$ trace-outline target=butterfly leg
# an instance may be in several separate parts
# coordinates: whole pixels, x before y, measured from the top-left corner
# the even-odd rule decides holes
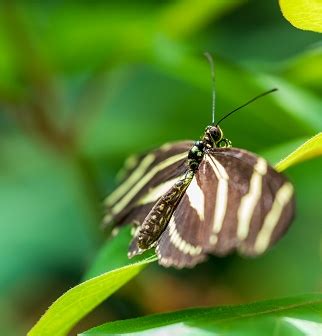
[[[218,141],[217,146],[221,148],[228,148],[232,147],[232,144],[230,140],[226,138],[224,138],[219,142]]]

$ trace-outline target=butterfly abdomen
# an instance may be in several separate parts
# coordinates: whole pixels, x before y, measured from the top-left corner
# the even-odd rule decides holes
[[[173,213],[186,190],[190,183],[193,177],[193,172],[190,170],[182,177],[159,199],[143,222],[141,226],[137,237],[138,243],[138,247],[143,250],[150,248],[153,243],[156,242],[166,227]]]

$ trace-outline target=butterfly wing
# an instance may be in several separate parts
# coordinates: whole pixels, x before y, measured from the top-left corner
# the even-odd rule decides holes
[[[192,180],[170,220],[168,225],[162,234],[157,244],[156,251],[160,264],[166,267],[173,266],[177,268],[189,267],[193,267],[198,263],[206,259],[206,253],[204,247],[204,242],[205,238],[204,221],[202,217],[202,213],[204,204],[204,197],[198,185],[196,176],[194,176]]]
[[[247,151],[234,148],[216,148],[207,152],[185,194],[174,213],[167,228],[161,236],[156,250],[161,264],[165,266],[190,267],[203,260],[207,254],[225,255],[237,249],[240,254],[250,256],[261,254],[279,239],[287,229],[294,215],[294,202],[293,187],[282,174],[280,174],[267,164],[265,160]]]
[[[212,169],[218,180],[218,185],[216,191],[211,191],[205,185],[206,191],[210,191],[209,196],[209,208],[211,208],[211,203],[216,204],[212,211],[208,211],[205,225],[211,229],[209,243],[207,248],[211,253],[224,255],[236,248],[241,255],[255,256],[264,252],[280,238],[287,230],[294,216],[295,203],[293,186],[285,176],[274,170],[264,159],[244,150],[234,148],[212,149],[206,157],[208,169]],[[222,204],[218,206],[220,200]]]
[[[123,173],[122,181],[118,187],[105,199],[106,213],[103,222],[104,227],[111,226],[118,226],[124,224],[136,222],[141,223],[150,211],[155,203],[175,182],[187,169],[187,164],[186,162],[187,154],[193,143],[192,141],[184,141],[174,143],[166,144],[154,151],[136,158],[131,158],[128,162],[127,167]]]

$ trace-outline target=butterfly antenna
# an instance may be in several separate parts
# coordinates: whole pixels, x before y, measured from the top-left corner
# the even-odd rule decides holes
[[[214,62],[212,56],[209,52],[205,52],[204,55],[207,59],[210,65],[211,69],[212,87],[212,124],[216,123],[215,122],[215,97],[216,99],[215,90],[215,79]]]
[[[216,125],[219,125],[222,121],[235,112],[246,106],[260,98],[269,94],[277,91],[278,89],[276,88],[274,88],[272,89],[262,93],[248,101],[244,104],[230,112],[221,118]]]

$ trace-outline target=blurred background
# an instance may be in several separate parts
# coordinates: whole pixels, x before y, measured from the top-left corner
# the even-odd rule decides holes
[[[221,116],[258,94],[273,87],[278,87],[280,91],[255,103],[240,111],[222,124],[225,134],[236,146],[260,153],[274,163],[322,129],[322,42],[318,33],[297,30],[283,18],[277,1],[251,0],[191,1],[116,1],[77,2],[51,1],[1,2],[0,7],[0,306],[0,335],[20,335],[25,333],[53,301],[66,290],[78,283],[106,239],[99,227],[102,216],[102,200],[116,186],[115,175],[127,156],[177,139],[197,139],[211,119],[211,85],[209,65],[202,55],[206,50],[214,55],[216,69],[217,115]],[[209,261],[191,270],[178,271],[165,269],[152,265],[81,322],[76,330],[82,330],[107,321],[194,306],[228,304],[322,290],[322,214],[321,201],[322,159],[315,159],[291,168],[286,173],[295,184],[298,204],[296,220],[286,237],[262,258],[248,260],[235,256],[222,259],[211,257]]]

